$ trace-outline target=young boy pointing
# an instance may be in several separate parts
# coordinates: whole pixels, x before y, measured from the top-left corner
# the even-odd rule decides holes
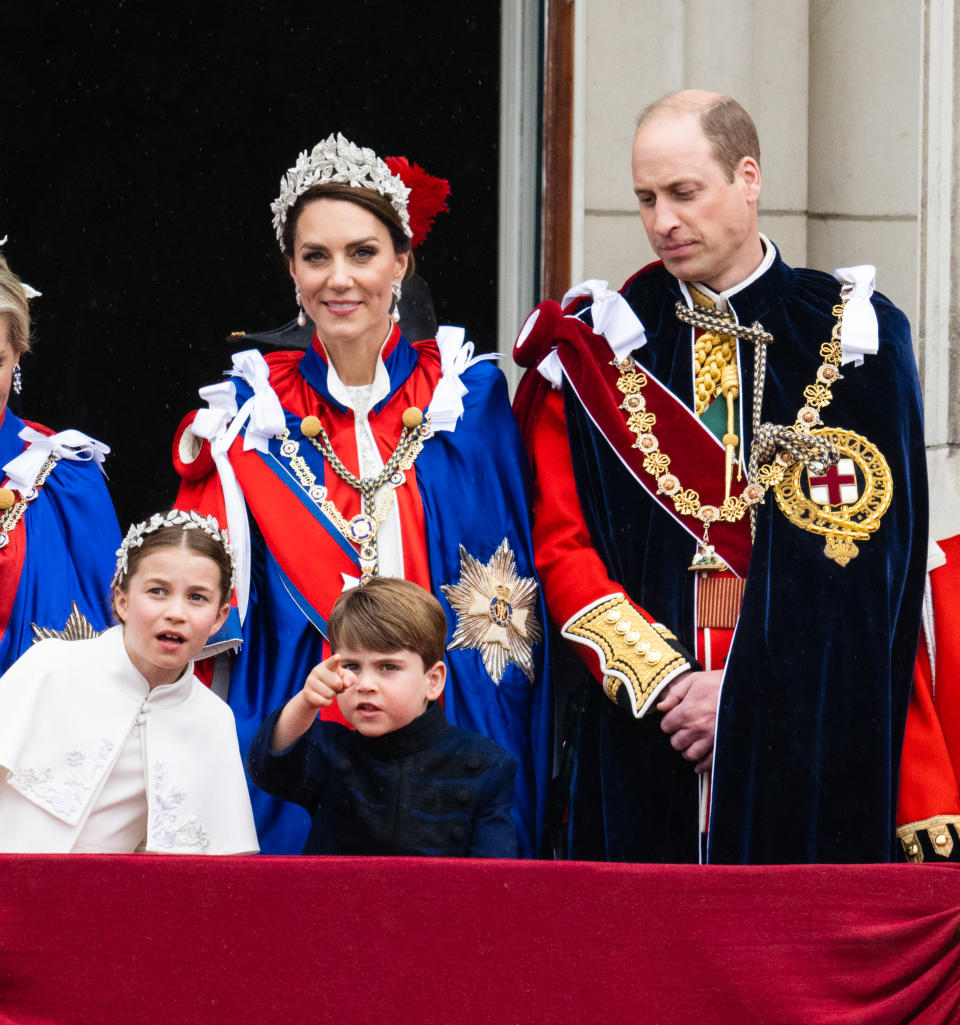
[[[311,671],[302,690],[265,720],[251,746],[248,768],[256,784],[274,796],[302,805],[311,814],[312,826],[303,854],[515,857],[517,846],[512,814],[516,760],[488,738],[448,724],[439,700],[447,676],[443,656],[447,625],[442,608],[432,595],[409,581],[383,577],[341,595],[331,613],[327,632],[334,654]],[[335,699],[351,729],[315,717]]]

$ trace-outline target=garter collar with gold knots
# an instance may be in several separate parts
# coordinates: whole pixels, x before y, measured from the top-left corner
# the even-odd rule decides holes
[[[617,385],[625,397],[621,407],[627,414],[627,427],[637,436],[633,446],[644,453],[644,469],[656,479],[658,492],[672,499],[678,515],[696,518],[703,526],[703,537],[691,569],[725,569],[708,544],[710,524],[718,519],[734,523],[761,502],[771,487],[779,508],[794,525],[826,536],[824,554],[844,566],[859,552],[854,541],[866,539],[877,527],[892,498],[892,477],[882,454],[868,440],[852,432],[824,426],[819,412],[833,401],[832,386],[841,379],[840,366],[844,356],[841,334],[848,293],[842,290],[840,303],[833,307],[834,324],[830,339],[819,348],[823,361],[816,374],[816,380],[803,390],[804,401],[791,428],[760,422],[766,364],[766,346],[774,339],[758,324],[743,327],[724,314],[700,308],[692,310],[679,301],[676,305],[676,317],[691,326],[748,339],[755,344],[753,422],[754,439],[749,461],[746,486],[739,495],[728,494],[720,507],[702,503],[698,491],[686,487],[669,471],[670,460],[653,432],[657,417],[647,409],[642,393],[647,381],[632,357],[612,361],[620,373]],[[838,480],[857,490],[852,502],[843,497]],[[799,480],[806,469],[811,498],[805,496]],[[859,469],[864,485],[862,492],[857,489],[855,467]],[[826,501],[815,501],[813,488]]]
[[[23,451],[5,464],[1,470],[9,482],[4,486],[0,486],[0,550],[9,543],[10,536],[24,515],[29,504],[37,498],[43,486],[61,458],[79,462],[94,461],[103,473],[104,457],[110,453],[109,447],[79,431],[70,429],[50,435],[44,434],[25,424],[17,436],[27,443]]]
[[[142,546],[147,535],[168,526],[180,526],[184,529],[199,529],[220,543],[229,557],[231,568],[231,576],[230,585],[232,590],[236,579],[236,565],[234,553],[229,543],[227,533],[220,526],[215,517],[201,515],[195,511],[173,509],[165,513],[153,514],[150,519],[131,526],[117,551],[117,564],[111,587],[120,587],[128,574],[130,549]]]
[[[340,479],[360,494],[362,511],[348,520],[328,497],[328,489],[317,481],[316,476],[300,453],[300,443],[291,437],[288,428],[278,435],[281,457],[285,458],[307,496],[330,520],[344,538],[358,549],[361,562],[361,586],[379,574],[379,553],[378,530],[388,513],[394,499],[394,492],[406,482],[405,472],[411,470],[425,443],[434,434],[429,415],[412,406],[405,410],[402,416],[403,428],[396,447],[380,472],[374,477],[359,477],[351,472],[336,453],[319,418],[312,415],[303,418],[300,425],[302,434],[321,454],[326,462]],[[379,502],[376,493],[385,486],[390,489]]]
[[[25,513],[28,504],[38,496],[41,488],[57,463],[55,456],[49,456],[43,463],[32,487],[21,491],[18,498],[16,492],[6,487],[0,487],[0,550],[9,543],[9,538]]]
[[[337,476],[361,495],[361,513],[347,520],[328,497],[328,489],[317,481],[316,476],[300,453],[300,442],[293,438],[287,427],[275,436],[281,443],[280,452],[309,499],[320,509],[347,541],[358,548],[361,562],[361,584],[379,574],[378,529],[388,514],[398,488],[406,482],[405,473],[412,469],[426,442],[437,432],[454,432],[464,413],[463,397],[468,393],[462,377],[474,364],[497,358],[497,354],[474,355],[474,344],[466,340],[464,328],[441,324],[437,332],[436,342],[441,360],[441,375],[426,411],[411,405],[402,414],[403,427],[397,445],[381,471],[375,477],[361,478],[349,471],[335,451],[318,417],[309,415],[300,422],[301,433],[321,454]],[[385,487],[390,488],[378,501],[376,492]]]

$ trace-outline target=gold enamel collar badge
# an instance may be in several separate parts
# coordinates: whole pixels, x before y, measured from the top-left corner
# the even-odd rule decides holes
[[[804,530],[825,536],[824,555],[845,567],[859,552],[856,541],[865,540],[879,528],[881,518],[890,506],[893,489],[892,475],[886,460],[878,448],[865,438],[849,430],[823,426],[819,412],[832,401],[832,385],[840,380],[842,304],[833,308],[836,320],[830,340],[821,346],[822,364],[817,373],[817,382],[804,390],[805,405],[799,412],[793,430],[799,439],[815,438],[836,449],[839,458],[823,472],[815,472],[781,449],[772,462],[759,469],[758,477],[761,483],[772,488],[777,505],[790,522]]]
[[[487,673],[495,684],[499,684],[508,665],[513,661],[533,683],[535,673],[532,648],[543,636],[535,610],[538,586],[535,579],[517,575],[515,556],[505,538],[485,565],[460,546],[460,580],[456,584],[442,585],[441,589],[457,615],[457,626],[447,649],[479,649]]]
[[[888,508],[892,497],[892,477],[886,460],[877,448],[863,437],[849,431],[830,428],[820,428],[816,432],[834,443],[842,456],[824,475],[811,474],[798,464],[786,468],[782,481],[773,489],[777,505],[790,521],[803,529],[826,536],[824,554],[843,567],[858,554],[857,540],[865,540],[879,527],[881,518]]]

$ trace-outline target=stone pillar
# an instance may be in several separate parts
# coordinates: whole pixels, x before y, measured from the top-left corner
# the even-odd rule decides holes
[[[877,288],[904,310],[917,333],[916,269],[918,254],[921,21],[919,6],[873,0],[810,0],[810,102],[808,174],[808,265],[831,273],[837,267],[865,263],[877,265]]]
[[[931,506],[931,536],[948,537],[960,531],[960,344],[957,337],[960,330],[960,234],[960,130],[956,129],[960,108],[960,30],[955,0],[926,0],[923,6],[922,39],[922,107],[920,161],[920,206],[918,296],[918,329],[921,382],[924,395]]]
[[[718,4],[712,0],[588,0],[584,29],[578,33],[577,45],[584,45],[585,94],[579,128],[584,139],[582,168],[583,207],[573,214],[582,218],[582,252],[573,254],[572,265],[585,276],[607,278],[614,287],[653,256],[644,236],[631,181],[630,160],[635,118],[643,106],[669,91],[689,87],[710,88],[734,95],[756,119],[761,140],[764,181],[761,228],[777,240],[787,260],[803,264],[806,259],[806,176],[808,65],[808,0],[780,0],[775,4],[752,0]]]

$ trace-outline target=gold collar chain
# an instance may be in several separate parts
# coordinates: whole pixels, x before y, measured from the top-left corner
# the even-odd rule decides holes
[[[397,445],[377,477],[361,478],[350,472],[336,454],[319,419],[314,416],[305,417],[301,423],[301,432],[321,454],[337,476],[361,495],[361,512],[348,520],[328,497],[328,488],[318,484],[316,476],[300,453],[300,444],[291,438],[288,428],[276,436],[281,443],[280,450],[307,496],[328,518],[344,538],[358,549],[361,562],[361,586],[379,574],[379,556],[378,531],[392,507],[396,490],[406,482],[405,472],[412,469],[425,441],[434,436],[429,416],[414,406],[403,413],[404,427]],[[378,499],[376,493],[385,487],[390,489]]]
[[[708,542],[710,524],[717,521],[736,522],[763,500],[768,489],[782,481],[786,468],[798,461],[818,468],[831,459],[836,463],[836,449],[829,443],[812,434],[812,430],[822,424],[819,411],[832,401],[832,385],[842,378],[839,369],[841,357],[840,333],[845,302],[840,302],[832,311],[836,320],[829,340],[820,347],[823,364],[818,368],[815,383],[806,387],[803,393],[805,404],[800,408],[792,429],[759,423],[765,370],[766,344],[774,339],[758,322],[748,329],[729,321],[724,327],[725,332],[755,341],[754,420],[754,438],[745,487],[740,493],[727,495],[721,506],[701,503],[699,491],[685,487],[675,475],[669,472],[671,457],[661,450],[659,440],[653,432],[656,422],[656,415],[648,410],[642,391],[649,381],[632,356],[610,363],[620,371],[616,387],[625,396],[620,408],[627,413],[626,427],[636,436],[633,446],[644,454],[643,469],[657,480],[657,492],[671,498],[678,515],[696,518],[703,526],[703,536],[690,570],[723,570],[727,568]],[[716,327],[701,321],[701,310],[694,319],[681,316],[678,308],[678,318],[699,327]],[[692,312],[683,306],[684,314]],[[761,459],[771,461],[759,465]]]
[[[9,542],[9,536],[16,527],[26,510],[27,505],[38,496],[39,490],[55,467],[57,462],[56,457],[50,456],[45,460],[35,481],[33,487],[20,493],[20,499],[16,498],[16,492],[6,487],[0,487],[0,549],[4,548]]]

